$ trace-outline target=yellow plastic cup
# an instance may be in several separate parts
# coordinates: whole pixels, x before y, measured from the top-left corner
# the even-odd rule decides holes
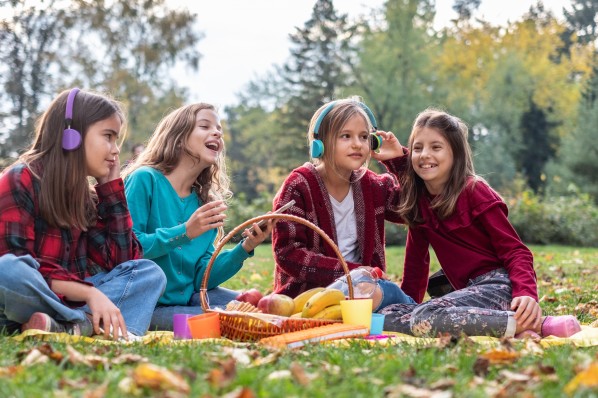
[[[191,317],[187,320],[191,335],[192,339],[220,338],[221,336],[220,323],[219,314],[212,312],[198,315]]]
[[[353,300],[345,300],[340,302],[343,321],[344,324],[360,325],[365,326],[369,329],[371,328],[372,312],[372,299],[355,299]]]

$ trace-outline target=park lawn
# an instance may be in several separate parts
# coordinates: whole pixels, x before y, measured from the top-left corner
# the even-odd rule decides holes
[[[315,397],[409,397],[438,395],[444,397],[507,397],[511,396],[558,397],[564,396],[593,397],[598,396],[597,375],[589,373],[588,369],[598,368],[598,347],[576,348],[570,345],[542,347],[532,342],[508,341],[497,347],[473,343],[470,339],[442,340],[416,345],[371,346],[358,341],[342,346],[321,344],[309,346],[296,351],[272,352],[254,344],[220,344],[195,342],[183,345],[140,344],[110,345],[47,343],[37,340],[18,342],[4,335],[0,340],[0,397],[74,397],[127,396],[192,397],[212,396]],[[584,323],[596,322],[598,315],[598,249],[577,248],[554,246],[533,246],[542,306],[546,314],[575,314]],[[247,260],[244,267],[226,286],[235,289],[257,288],[266,293],[271,288],[273,265],[270,246],[265,245],[258,248],[254,257]],[[132,375],[143,368],[134,356],[129,363],[110,362],[115,358],[133,354],[142,357],[151,364],[161,367],[164,379],[154,387],[132,388]],[[391,246],[388,250],[388,273],[393,279],[400,280],[404,248]],[[23,357],[34,348],[55,352],[49,362],[20,367]],[[66,353],[73,348],[88,358],[92,364],[78,363]],[[90,355],[95,355],[108,360],[99,365]],[[576,374],[579,381],[585,375],[580,387],[574,389]],[[146,372],[146,379],[157,380]]]

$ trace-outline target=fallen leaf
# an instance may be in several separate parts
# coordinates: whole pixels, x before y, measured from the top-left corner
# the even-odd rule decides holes
[[[519,382],[526,382],[531,380],[532,378],[531,376],[526,374],[513,372],[508,370],[502,369],[499,373],[503,378],[510,381]]]
[[[520,356],[520,354],[516,352],[504,350],[496,350],[496,349],[487,352],[481,355],[481,357],[488,360],[490,364],[507,364],[515,362]]]
[[[228,386],[236,377],[236,362],[234,358],[230,358],[223,361],[218,362],[219,368],[215,368],[211,370],[208,374],[206,378],[214,387],[221,388]]]
[[[277,370],[279,371],[275,371],[269,374],[267,378],[269,380],[274,380],[291,377],[291,373],[290,370]]]
[[[17,374],[23,370],[23,367],[18,365],[19,366],[16,366],[0,367],[0,377],[2,377],[6,376],[11,377]]]
[[[255,393],[254,395],[253,391],[246,387],[240,387],[224,395],[221,395],[220,398],[255,398]]]
[[[108,365],[108,359],[102,356],[96,355],[84,355],[79,352],[69,345],[67,345],[67,357],[69,362],[75,365],[81,364],[92,367],[96,367],[99,365]]]
[[[83,398],[102,398],[106,396],[107,389],[108,385],[107,381],[93,389],[88,390],[84,391],[83,396]]]
[[[20,366],[30,366],[36,364],[40,364],[47,363],[49,360],[48,356],[47,356],[42,353],[36,348],[35,348],[31,350],[21,362]]]
[[[478,357],[475,362],[473,366],[473,371],[476,376],[478,376],[482,377],[487,375],[488,373],[489,366],[490,362],[488,359],[484,358]]]
[[[184,393],[189,393],[190,388],[186,380],[179,375],[163,367],[148,363],[144,363],[139,365],[133,370],[132,379],[137,386],[150,388],[156,390],[172,390]]]
[[[453,395],[451,391],[437,391],[418,387],[407,384],[402,384],[400,385],[392,386],[385,388],[385,398],[400,398],[405,396],[413,398],[451,398]]]
[[[315,376],[306,373],[303,367],[297,362],[292,362],[289,369],[294,379],[299,385],[303,386],[307,386],[310,382]]]
[[[130,354],[123,354],[116,357],[111,360],[110,361],[111,364],[116,364],[118,365],[123,364],[127,364],[143,362],[148,362],[150,361],[146,358],[137,354],[132,354],[128,353]]]
[[[598,362],[593,362],[595,363],[590,364],[586,369],[580,372],[565,386],[564,390],[568,395],[572,395],[574,392],[580,388],[598,388]]]

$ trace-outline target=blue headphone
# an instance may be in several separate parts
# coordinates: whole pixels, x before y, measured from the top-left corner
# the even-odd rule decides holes
[[[327,107],[323,109],[315,123],[313,133],[314,139],[311,144],[311,148],[310,153],[312,158],[319,158],[323,156],[324,152],[324,145],[323,141],[319,139],[319,128],[325,117],[334,107],[339,101],[332,101]],[[382,145],[382,138],[375,133],[377,130],[377,123],[372,111],[363,103],[357,102],[366,113],[373,127],[373,131],[369,137],[371,150],[378,150]]]
[[[74,102],[76,96],[79,91],[79,88],[72,88],[68,95],[66,106],[65,117],[65,130],[63,131],[62,142],[62,148],[68,151],[71,151],[76,149],[80,146],[82,141],[80,132],[72,128],[71,127],[72,123]]]

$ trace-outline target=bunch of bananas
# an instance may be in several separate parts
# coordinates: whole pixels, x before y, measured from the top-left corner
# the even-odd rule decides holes
[[[337,320],[342,320],[340,302],[345,299],[344,293],[337,289],[330,289],[321,287],[317,287],[306,291],[302,293],[293,299],[294,303],[294,313],[291,317],[300,318],[324,319]]]

